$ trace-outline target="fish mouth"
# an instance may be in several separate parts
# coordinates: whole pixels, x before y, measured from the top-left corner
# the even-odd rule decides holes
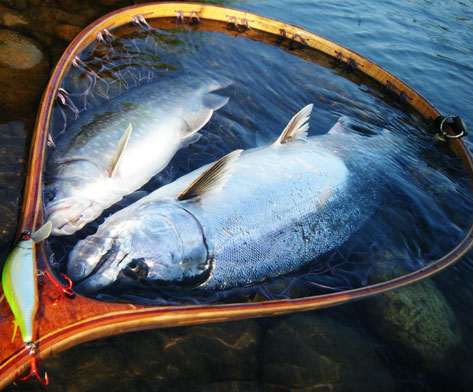
[[[64,200],[59,200],[55,202],[48,203],[45,208],[46,212],[46,216],[48,217],[56,213],[56,212],[66,210],[71,208],[75,203],[73,203],[71,199],[66,199]]]
[[[73,279],[75,289],[79,292],[90,294],[105,288],[113,284],[116,280],[122,268],[121,264],[129,255],[129,253],[121,252],[120,245],[117,241],[113,241],[110,248],[103,253],[90,271],[87,271],[86,264],[78,262],[82,259],[79,253],[79,257],[75,259],[76,263],[68,269],[69,276]]]
[[[74,233],[79,230],[97,217],[96,211],[101,211],[99,206],[95,207],[96,203],[93,201],[79,201],[72,199],[66,199],[51,203],[45,207],[46,221],[51,221],[53,227],[51,232],[55,235],[69,235]]]

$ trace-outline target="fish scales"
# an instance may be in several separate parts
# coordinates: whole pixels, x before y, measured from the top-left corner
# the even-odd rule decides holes
[[[189,201],[184,207],[196,217],[202,226],[211,259],[214,265],[211,278],[204,285],[211,289],[222,289],[236,285],[242,285],[287,273],[296,269],[314,258],[314,254],[320,254],[345,241],[353,231],[360,214],[350,208],[335,215],[333,200],[346,199],[348,171],[342,160],[323,151],[313,153],[320,146],[309,140],[273,148],[260,149],[243,154],[236,163],[231,177],[220,191],[208,194],[196,202]],[[331,230],[338,221],[329,219],[329,216],[343,220],[345,226],[339,230]],[[343,203],[338,203],[338,209],[343,208]],[[317,242],[311,239],[317,235]],[[321,200],[327,193],[331,195]],[[256,260],[259,268],[254,268]],[[292,248],[290,257],[287,251]]]
[[[305,138],[310,105],[296,115],[283,133],[284,137],[266,146],[242,152],[236,151],[213,163],[192,172],[161,188],[108,218],[93,235],[79,242],[70,254],[68,266],[69,275],[80,282],[80,288],[88,292],[94,292],[114,283],[124,270],[137,274],[146,279],[175,284],[193,284],[201,289],[218,290],[249,284],[294,271],[312,262],[320,255],[342,244],[366,221],[377,205],[387,171],[389,135],[365,137],[347,129],[346,119],[340,120],[327,135]]]

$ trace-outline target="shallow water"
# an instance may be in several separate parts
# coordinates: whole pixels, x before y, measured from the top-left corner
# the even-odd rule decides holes
[[[207,77],[232,83],[217,93],[230,97],[230,102],[216,112],[201,132],[201,139],[178,153],[165,170],[156,176],[137,193],[142,196],[236,149],[247,149],[268,144],[277,137],[293,114],[308,103],[314,103],[309,137],[327,133],[341,115],[351,119],[347,131],[365,135],[359,154],[372,157],[378,163],[379,178],[367,177],[362,180],[366,193],[371,191],[381,199],[368,209],[371,217],[342,247],[333,249],[302,272],[296,272],[286,285],[277,280],[267,285],[245,288],[244,292],[265,292],[269,298],[290,297],[287,290],[295,279],[301,286],[299,295],[316,294],[309,287],[337,290],[358,287],[378,280],[376,274],[395,265],[399,273],[417,269],[448,252],[461,237],[466,228],[465,222],[448,219],[450,204],[468,206],[465,184],[456,184],[443,166],[460,167],[460,163],[439,153],[431,146],[432,136],[426,126],[412,113],[403,113],[409,108],[396,103],[384,89],[333,60],[318,65],[306,60],[318,56],[310,50],[300,48],[287,52],[275,46],[222,33],[179,29],[163,30],[155,28],[148,31],[140,29],[122,36],[119,30],[113,32],[117,38],[107,43],[94,43],[80,57],[83,63],[69,72],[62,85],[69,93],[67,105],[58,101],[54,107],[51,133],[58,146],[64,132],[74,129],[76,121],[82,124],[82,117],[99,119],[101,103],[114,98],[116,107],[139,104],[127,95],[156,80],[168,80],[171,88],[173,79],[186,75],[197,79]],[[75,235],[68,237],[53,237],[48,241],[54,252],[53,262],[65,273],[67,256],[76,241],[93,232],[105,217],[134,201],[138,197],[132,194]],[[146,302],[162,303],[161,294],[156,296],[151,288],[137,291],[119,287],[113,288],[114,295],[122,299],[143,297]],[[239,289],[228,293],[219,293],[203,302],[233,298]],[[183,292],[191,302],[198,301],[201,294]],[[398,261],[387,261],[388,254],[398,253]],[[174,294],[168,299],[173,303],[179,300]],[[380,138],[374,149],[372,138]],[[99,298],[110,298],[100,291]],[[281,287],[275,293],[271,287]],[[361,179],[364,174],[360,172],[356,176]],[[357,206],[357,196],[352,203]],[[431,248],[434,237],[436,246]],[[278,200],[283,204],[290,200]]]
[[[354,83],[345,77],[353,77],[343,69],[324,68],[304,61],[275,47],[215,33],[197,33],[185,31],[177,31],[187,49],[165,59],[178,67],[203,68],[208,72],[216,70],[236,81],[226,90],[232,99],[227,106],[215,114],[199,146],[191,146],[190,151],[206,159],[214,159],[235,148],[245,148],[264,143],[277,136],[293,113],[310,101],[317,105],[311,122],[311,134],[325,133],[341,114],[349,115],[376,133],[385,128],[408,141],[405,154],[396,162],[396,185],[386,207],[376,213],[373,223],[357,233],[357,240],[334,256],[343,262],[349,254],[365,260],[367,244],[375,255],[391,249],[386,259],[409,269],[418,268],[429,258],[433,259],[443,254],[460,239],[471,214],[471,203],[459,162],[431,144],[427,129],[408,113],[362,82]],[[228,4],[299,25],[335,41],[373,60],[415,88],[442,112],[458,114],[470,125],[473,116],[467,109],[471,100],[472,68],[469,62],[473,47],[468,35],[472,26],[472,4],[457,2],[385,2],[374,7],[367,1],[338,4],[330,1],[314,3],[294,1],[247,1]],[[389,337],[384,336],[371,325],[377,321],[367,309],[371,306],[368,301],[334,310],[314,313],[312,328],[326,316],[366,338],[365,345],[375,347],[376,354],[385,365],[399,390],[448,390],[450,385],[459,390],[467,390],[471,376],[465,371],[473,362],[473,321],[470,310],[473,303],[472,287],[469,281],[473,268],[472,260],[467,257],[433,280],[455,315],[448,328],[461,330],[461,343],[442,361],[435,369],[401,358]],[[275,383],[268,368],[278,354],[271,351],[256,338],[261,355],[255,359],[260,374],[241,373],[236,379],[252,381],[246,390],[271,389]],[[306,325],[306,320],[296,317],[270,320],[250,325],[234,323],[224,327],[237,335],[240,328],[258,329],[254,336],[264,335],[267,343],[276,331],[289,333],[297,325]],[[117,338],[83,347],[91,351],[117,350],[126,356],[129,351]],[[176,335],[183,336],[198,334],[198,328],[140,335],[143,340],[158,336],[161,341]],[[182,380],[192,380],[181,368],[181,378],[165,371],[163,377],[170,380],[167,390],[179,390]],[[362,285],[371,275],[365,273],[369,268],[348,281],[349,286]],[[170,180],[176,173],[167,170],[145,190]],[[72,390],[61,374],[61,367],[52,360],[45,364]],[[342,390],[353,390],[358,380],[337,380]],[[207,377],[194,377],[199,390],[210,390]],[[367,365],[360,378],[366,382],[378,369]],[[177,169],[187,170],[204,162],[191,160]],[[127,382],[142,386],[136,369],[135,376],[129,376]],[[206,148],[206,142],[219,145],[219,151],[198,150]],[[230,378],[211,378],[214,390],[220,390],[217,382]],[[13,135],[18,135],[18,127],[10,123],[6,125]],[[288,383],[278,388],[303,387],[302,383]],[[169,355],[162,366],[176,366]],[[432,325],[419,324],[427,336]],[[432,357],[439,360],[443,350],[437,348]],[[152,390],[164,386],[150,383],[147,387]],[[311,358],[297,367],[311,366]],[[80,347],[71,354],[80,359]],[[7,189],[12,200],[19,195]],[[340,281],[329,281],[332,286],[343,285]],[[349,275],[345,269],[334,277]],[[433,314],[442,313],[443,307],[437,307]],[[441,346],[441,342],[432,341],[433,347]],[[228,384],[220,384],[220,389],[228,389]],[[96,373],[106,372],[108,364]],[[351,362],[344,365],[350,369],[355,365]],[[17,136],[19,147],[24,140]],[[208,333],[217,334],[210,326]],[[419,291],[412,294],[423,298]],[[203,57],[208,63],[199,63]],[[393,255],[392,249],[401,250]],[[296,377],[297,371],[288,374]]]

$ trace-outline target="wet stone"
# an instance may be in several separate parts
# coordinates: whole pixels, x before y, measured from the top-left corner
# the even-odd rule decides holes
[[[182,391],[223,392],[221,391],[230,392],[261,392],[261,389],[257,381],[229,381],[215,382],[203,383],[199,381],[183,381],[185,382],[176,383],[171,387],[167,389],[160,389],[160,391],[169,391],[171,392]]]
[[[166,383],[158,386],[160,390],[166,390],[166,385],[171,385],[173,380],[177,382],[196,380],[211,383],[232,380],[246,381],[251,380],[257,380],[258,375],[257,356],[260,333],[258,325],[254,320],[235,323],[226,323],[214,325],[207,325],[176,329],[161,335],[168,340],[160,352],[166,364]]]
[[[0,84],[2,87],[2,94],[0,94],[0,119],[4,122],[15,119],[21,119],[26,115],[35,112],[44,88],[47,82],[49,70],[49,62],[37,42],[14,31],[4,29],[0,29]]]
[[[311,391],[389,391],[395,390],[392,378],[390,374],[369,340],[351,328],[318,312],[317,313],[297,314],[282,319],[268,330],[264,346],[263,371],[263,380],[265,391],[284,391],[288,390]]]
[[[33,7],[29,7],[25,13],[31,22],[28,27],[30,33],[46,47],[48,48],[49,55],[54,63],[58,60],[66,48],[68,43],[84,28],[90,23],[103,15],[103,11],[91,7],[88,3],[78,2],[74,2],[68,1],[57,2],[51,5],[39,4]]]
[[[13,10],[4,6],[0,5],[0,26],[11,28],[15,28],[22,27],[28,24],[28,21],[26,17],[20,13]]]
[[[77,26],[86,26],[88,19],[82,12],[69,12],[56,7],[44,6],[40,6],[33,9],[31,9],[29,14],[34,22],[32,26],[34,30],[44,32],[51,35],[54,35],[56,26],[63,24],[69,24]]]
[[[390,347],[402,362],[413,368],[423,371],[450,371],[449,358],[462,343],[462,337],[455,315],[442,294],[431,280],[423,280],[421,282],[388,292],[362,302],[360,305],[365,313],[367,322],[375,333],[384,340],[390,343]],[[385,273],[384,279],[388,279],[393,276],[389,273]],[[394,276],[400,276],[399,272],[395,272]]]
[[[8,0],[4,1],[4,4],[11,8],[13,8],[16,10],[21,11],[25,11],[28,7],[30,4],[29,5],[29,0]]]
[[[82,28],[74,25],[67,24],[63,24],[61,25],[56,26],[56,33],[57,37],[63,40],[63,41],[70,42],[81,32]]]
[[[247,321],[136,332],[85,343],[42,361],[41,370],[47,371],[55,390],[68,392],[91,391],[161,391],[222,391],[247,392],[258,391],[259,377],[258,355],[261,342],[261,329],[256,321]],[[43,390],[40,384],[34,381],[19,384],[19,387],[10,386],[7,391]]]
[[[31,69],[38,65],[42,61],[43,56],[41,51],[34,41],[14,31],[4,29],[0,29],[0,66],[9,67],[15,69]]]
[[[141,385],[140,379],[136,377],[132,377],[129,370],[128,359],[123,351],[120,347],[113,344],[113,340],[109,339],[105,339],[95,342],[93,342],[78,346],[42,362],[42,370],[48,372],[50,382],[54,382],[54,387],[65,392],[113,391],[124,390],[128,391],[137,390],[146,392],[151,390],[146,388],[146,384]]]
[[[24,157],[25,135],[24,123],[16,122],[15,122],[0,125],[0,200],[2,201],[0,205],[0,260],[4,260],[10,248],[11,243],[15,235],[19,205],[18,206],[20,192],[23,181],[22,175],[25,163]]]
[[[123,0],[98,0],[98,4],[99,3],[104,6],[108,7],[115,6],[121,4],[123,4]]]

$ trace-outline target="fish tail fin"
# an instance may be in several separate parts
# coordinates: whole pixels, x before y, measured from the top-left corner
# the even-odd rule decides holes
[[[225,88],[234,83],[233,81],[224,77],[219,76],[217,79],[209,78],[209,79],[205,87],[206,92],[203,94],[202,101],[204,107],[214,110],[218,110],[223,106],[229,101],[229,97],[218,95],[220,94],[215,94],[215,91]]]
[[[380,148],[386,151],[393,153],[396,151],[400,152],[402,148],[403,138],[401,138],[388,129],[382,128],[380,132],[379,127],[375,130],[348,117],[343,115],[339,119],[332,127],[327,134],[338,135],[344,138],[349,137],[354,144],[363,142],[364,147],[376,148]]]
[[[182,134],[183,146],[186,146],[196,141],[200,138],[196,133],[209,121],[212,116],[214,111],[219,109],[229,101],[229,97],[222,96],[212,92],[214,91],[223,88],[232,83],[233,82],[228,80],[218,81],[210,78],[205,88],[205,91],[202,95],[202,110],[188,113],[183,117],[185,124]]]

